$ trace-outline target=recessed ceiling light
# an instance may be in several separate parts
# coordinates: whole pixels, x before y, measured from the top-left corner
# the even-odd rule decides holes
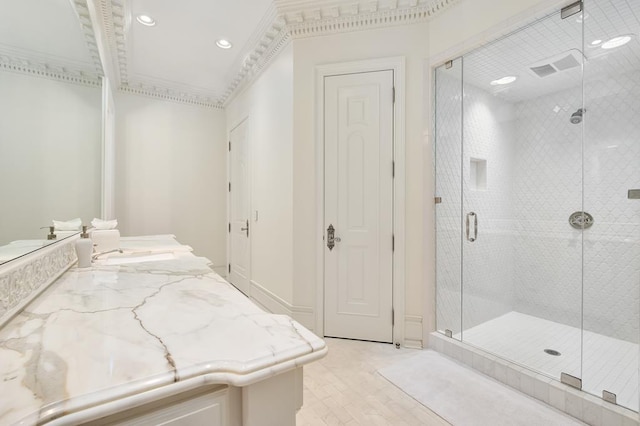
[[[141,24],[147,26],[153,26],[156,24],[155,20],[151,17],[147,15],[141,14],[136,17],[136,20]]]
[[[509,84],[513,82],[518,78],[514,76],[507,76],[502,78],[501,78],[490,82],[491,85],[504,85]]]
[[[593,41],[592,40],[591,45],[593,45],[594,46],[599,44],[602,43],[602,40],[598,39]]]
[[[612,49],[626,44],[631,40],[631,36],[626,35],[628,36],[621,36],[615,37],[603,43],[601,47],[604,49]]]
[[[233,46],[232,45],[228,40],[224,39],[220,39],[216,41],[216,45],[220,48],[225,49],[229,49]]]

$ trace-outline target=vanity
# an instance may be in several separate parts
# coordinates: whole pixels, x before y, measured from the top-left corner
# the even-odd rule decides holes
[[[302,366],[324,356],[327,351],[324,341],[287,316],[267,314],[211,269],[207,259],[195,255],[169,235],[122,239],[123,252],[98,257],[91,268],[77,269],[71,248],[76,236],[58,243],[47,252],[33,255],[33,259],[25,259],[21,269],[0,273],[0,301],[7,305],[4,299],[19,282],[27,283],[29,262],[56,263],[42,259],[57,250],[70,268],[48,283],[31,285],[30,300],[14,312],[4,311],[10,318],[0,329],[0,424],[49,425],[96,424],[239,425],[276,426],[295,425],[295,414],[302,404]],[[31,266],[30,274],[36,274],[36,268]]]

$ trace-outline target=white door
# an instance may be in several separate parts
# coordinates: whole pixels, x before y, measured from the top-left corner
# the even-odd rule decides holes
[[[247,125],[247,119],[230,132],[230,183],[229,187],[230,195],[230,221],[229,225],[230,241],[229,272],[228,280],[237,288],[249,296],[250,244],[250,232],[249,177]]]
[[[393,309],[392,296],[393,226],[393,70],[325,77],[325,227],[324,250],[325,267],[324,334],[328,336],[385,342],[392,342]],[[329,249],[330,238],[328,230],[330,226],[334,228],[335,246]]]

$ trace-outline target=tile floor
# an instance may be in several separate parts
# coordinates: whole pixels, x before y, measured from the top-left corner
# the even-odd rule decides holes
[[[326,338],[330,353],[325,358],[304,367],[304,405],[297,415],[297,426],[344,425],[353,426],[358,425],[429,426],[450,425],[446,421],[392,384],[376,371],[385,366],[416,354],[418,350],[406,349],[395,349],[392,345],[376,343]]]
[[[637,411],[639,398],[638,391],[638,344],[612,338],[587,331],[582,335],[580,329],[516,312],[511,312],[462,332],[464,342],[558,380],[562,371],[582,378],[584,390],[597,396],[601,395],[603,389],[617,394],[618,404]],[[561,356],[552,356],[543,352],[547,348],[559,351]]]

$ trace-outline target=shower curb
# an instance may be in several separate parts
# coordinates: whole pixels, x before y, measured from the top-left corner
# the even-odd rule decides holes
[[[448,337],[438,332],[432,332],[429,337],[428,347],[472,368],[477,371],[590,425],[595,426],[636,426],[640,425],[638,413],[626,408],[609,403],[586,392],[580,391],[544,375],[538,374],[530,370]]]

